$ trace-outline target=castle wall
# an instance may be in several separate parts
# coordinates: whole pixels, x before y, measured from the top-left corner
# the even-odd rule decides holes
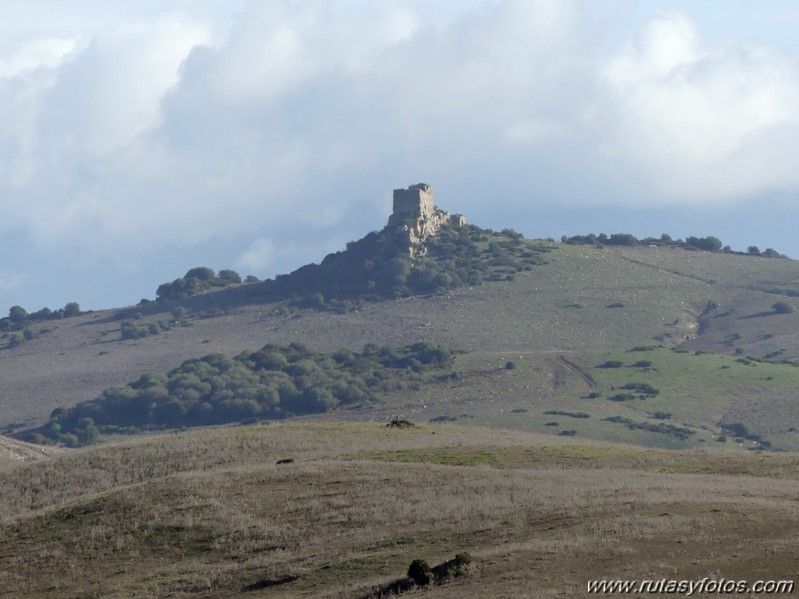
[[[393,214],[398,216],[403,215],[408,215],[419,216],[425,214],[430,214],[435,212],[435,206],[433,201],[432,186],[421,183],[411,186],[406,189],[395,189],[393,192]]]
[[[407,244],[411,259],[417,259],[424,255],[427,250],[424,244],[426,239],[438,233],[441,227],[446,224],[451,224],[455,226],[462,226],[466,223],[463,215],[452,215],[437,208],[433,201],[432,186],[422,183],[403,189],[396,189],[393,193],[393,212],[388,221],[387,230],[392,231],[391,236],[401,236]]]

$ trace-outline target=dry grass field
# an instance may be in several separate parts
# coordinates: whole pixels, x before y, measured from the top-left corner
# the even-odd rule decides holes
[[[600,578],[675,578],[796,579],[799,556],[795,541],[799,528],[799,459],[796,455],[723,451],[718,448],[680,452],[599,443],[495,429],[424,425],[405,429],[358,423],[297,423],[254,427],[220,428],[134,438],[123,442],[72,451],[0,473],[0,595],[12,597],[364,597],[377,587],[404,576],[410,562],[419,557],[434,565],[466,551],[474,558],[469,574],[443,585],[407,593],[435,597],[583,597],[588,580]]]

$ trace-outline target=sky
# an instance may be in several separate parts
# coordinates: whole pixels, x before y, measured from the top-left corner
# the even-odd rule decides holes
[[[84,310],[120,307],[155,298],[156,287],[199,265],[269,278],[315,261],[384,225],[391,210],[391,190],[420,182],[432,184],[437,205],[487,229],[513,228],[532,239],[601,232],[681,238],[712,235],[740,251],[753,244],[799,258],[799,236],[794,232],[799,206],[799,39],[795,34],[799,4],[791,0],[265,0],[1,0],[0,5],[0,253],[0,313],[17,304],[31,311],[77,301]]]

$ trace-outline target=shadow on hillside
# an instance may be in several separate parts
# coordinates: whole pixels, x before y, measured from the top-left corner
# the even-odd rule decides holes
[[[769,311],[764,311],[744,316],[739,317],[739,320],[744,320],[765,317],[777,315],[782,313],[775,310],[771,310]]]

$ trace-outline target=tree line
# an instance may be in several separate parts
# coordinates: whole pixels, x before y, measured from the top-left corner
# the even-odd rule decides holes
[[[695,250],[757,256],[769,258],[787,258],[770,247],[762,251],[756,246],[749,246],[746,252],[734,252],[729,245],[725,245],[717,238],[712,236],[704,237],[689,236],[685,240],[679,239],[673,239],[669,234],[662,234],[659,238],[647,237],[640,239],[629,233],[616,233],[609,235],[602,233],[598,235],[592,234],[585,235],[561,236],[561,243],[576,245],[621,246],[649,246],[676,247],[689,250]]]

